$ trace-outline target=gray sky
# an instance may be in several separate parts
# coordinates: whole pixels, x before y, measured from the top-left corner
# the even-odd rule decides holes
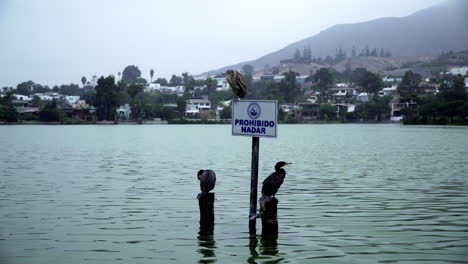
[[[149,79],[149,69],[155,68],[155,76],[167,77],[187,71],[194,74],[232,64],[257,58],[294,42],[316,34],[332,25],[361,22],[383,17],[401,17],[440,2],[443,0],[245,0],[232,1],[212,0],[172,0],[166,1],[150,0],[0,0],[0,86],[15,86],[20,82],[29,80],[49,86],[66,83],[79,83],[82,75],[90,79],[92,75],[115,75],[127,65],[136,64],[142,72],[142,77]]]

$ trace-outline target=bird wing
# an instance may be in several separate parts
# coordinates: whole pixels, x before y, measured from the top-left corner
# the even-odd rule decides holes
[[[200,187],[202,192],[208,192],[214,189],[216,181],[216,174],[211,170],[205,170],[201,176],[200,177]]]
[[[275,195],[278,190],[282,184],[284,180],[284,178],[280,177],[281,176],[276,174],[278,173],[272,173],[263,181],[262,190],[262,194],[273,195]]]
[[[240,89],[239,93],[240,91],[239,97],[244,98],[246,94],[246,85],[243,76],[238,72],[236,72],[235,80],[237,85]]]

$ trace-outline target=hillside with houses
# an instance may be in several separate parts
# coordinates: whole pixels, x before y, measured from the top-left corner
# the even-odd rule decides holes
[[[246,99],[262,99],[277,100],[280,105],[279,120],[284,123],[335,122],[395,122],[439,124],[463,124],[467,122],[468,112],[468,65],[465,60],[466,51],[457,54],[448,52],[429,62],[417,62],[414,66],[437,69],[444,68],[442,72],[428,71],[427,75],[415,71],[407,70],[400,74],[381,75],[360,67],[339,72],[332,68],[318,67],[307,74],[296,72],[293,68],[256,71],[252,65],[247,64],[243,66],[242,71],[248,88]],[[3,87],[1,91],[0,112],[0,120],[7,122],[33,123],[38,122],[58,122],[67,124],[88,123],[165,123],[228,123],[231,117],[231,104],[234,96],[224,74],[200,77],[195,77],[187,73],[172,76],[169,80],[162,78],[153,79],[154,71],[150,71],[151,81],[141,78],[141,73],[137,66],[129,65],[116,77],[112,75],[98,78],[94,75],[89,82],[86,77],[82,77],[82,86],[75,84],[57,86],[50,88],[30,81],[21,83],[14,87]]]

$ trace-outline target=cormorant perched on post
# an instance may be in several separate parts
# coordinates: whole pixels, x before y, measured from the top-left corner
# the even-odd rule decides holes
[[[226,79],[230,85],[233,91],[238,97],[242,99],[246,96],[246,87],[245,82],[242,76],[239,72],[233,70],[229,70],[227,71],[226,72]]]
[[[207,169],[209,170],[202,170],[198,171],[197,176],[200,182],[200,185],[201,193],[198,194],[197,199],[198,199],[209,192],[214,189],[216,181],[216,175],[214,171]]]
[[[263,182],[262,191],[262,195],[272,196],[276,196],[275,195],[282,184],[286,175],[286,172],[282,167],[293,163],[289,163],[282,161],[279,162],[275,164],[275,172],[269,175]]]

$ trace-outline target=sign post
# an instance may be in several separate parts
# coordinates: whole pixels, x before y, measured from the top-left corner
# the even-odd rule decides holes
[[[238,101],[233,101],[232,110],[232,135],[239,136],[252,136],[251,176],[249,223],[249,234],[256,234],[256,221],[255,217],[257,209],[258,177],[259,151],[259,145],[260,137],[264,137],[277,138],[277,125],[278,105],[277,101],[255,100],[242,100]]]

